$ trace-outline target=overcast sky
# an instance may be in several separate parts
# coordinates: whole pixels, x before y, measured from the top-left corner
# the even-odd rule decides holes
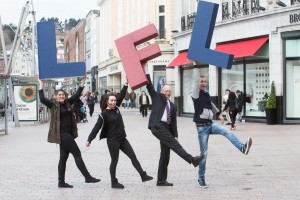
[[[48,18],[53,17],[57,17],[60,21],[64,21],[65,19],[74,18],[76,19],[81,18],[85,18],[90,10],[99,10],[97,3],[98,0],[33,0],[33,5],[36,12],[36,19],[37,23],[42,17]],[[2,24],[7,24],[12,23],[17,25],[19,20],[22,8],[25,6],[26,2],[32,0],[0,0],[0,13]]]

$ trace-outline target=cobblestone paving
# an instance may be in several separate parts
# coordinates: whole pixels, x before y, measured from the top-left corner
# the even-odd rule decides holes
[[[87,184],[77,168],[71,154],[67,163],[66,182],[74,185],[74,189],[58,189],[57,184],[57,168],[59,156],[59,146],[46,142],[49,123],[33,125],[21,125],[18,129],[10,126],[8,135],[0,135],[0,200],[21,199],[29,200],[44,199],[68,199],[72,200],[91,199],[191,199],[293,199],[300,199],[300,138],[299,125],[278,125],[268,126],[264,124],[250,123],[239,123],[235,134],[244,142],[248,136],[253,137],[253,146],[248,156],[243,155],[229,142],[222,136],[210,136],[209,145],[206,180],[209,185],[209,189],[200,189],[196,183],[197,170],[172,152],[169,167],[169,176],[168,181],[174,183],[174,187],[156,187],[157,168],[160,150],[158,141],[147,128],[148,118],[143,118],[137,110],[121,109],[126,129],[128,139],[133,147],[142,166],[148,174],[154,176],[154,180],[142,183],[138,174],[127,157],[121,152],[117,169],[117,176],[120,182],[126,186],[124,190],[111,189],[109,172],[110,158],[105,140],[95,139],[90,148],[85,148],[85,142],[97,119],[97,109],[92,118],[88,116],[89,123],[79,123],[79,136],[76,140],[88,169],[93,176],[101,179],[101,183]],[[193,155],[199,154],[199,148],[196,130],[191,118],[184,118],[178,117],[179,141],[186,150]]]

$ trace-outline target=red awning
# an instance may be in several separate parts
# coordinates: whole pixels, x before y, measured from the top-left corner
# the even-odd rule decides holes
[[[240,58],[244,57],[253,56],[262,46],[268,39],[268,37],[262,37],[264,38],[259,38],[241,41],[223,44],[217,45],[216,50],[222,52],[232,54],[234,55],[234,58]]]
[[[174,59],[173,60],[167,67],[167,68],[171,68],[175,66],[177,66],[186,65],[191,63],[192,62],[187,59],[187,54],[188,52],[187,51],[185,52],[178,53],[180,54]]]

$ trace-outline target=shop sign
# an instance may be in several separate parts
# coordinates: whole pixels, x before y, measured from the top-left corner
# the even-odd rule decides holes
[[[109,72],[113,72],[118,71],[118,65],[112,65],[114,66],[110,66],[109,71]]]
[[[290,21],[290,23],[296,23],[300,21],[300,13],[296,14],[291,14],[289,15]]]

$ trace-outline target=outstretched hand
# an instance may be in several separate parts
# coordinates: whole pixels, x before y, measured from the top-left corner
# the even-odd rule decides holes
[[[43,84],[42,80],[38,79],[39,85],[39,89],[43,89]]]
[[[87,76],[86,78],[86,73],[82,78],[81,83],[81,87],[84,87]]]
[[[91,143],[87,141],[86,143],[86,147],[90,147],[90,145]]]

